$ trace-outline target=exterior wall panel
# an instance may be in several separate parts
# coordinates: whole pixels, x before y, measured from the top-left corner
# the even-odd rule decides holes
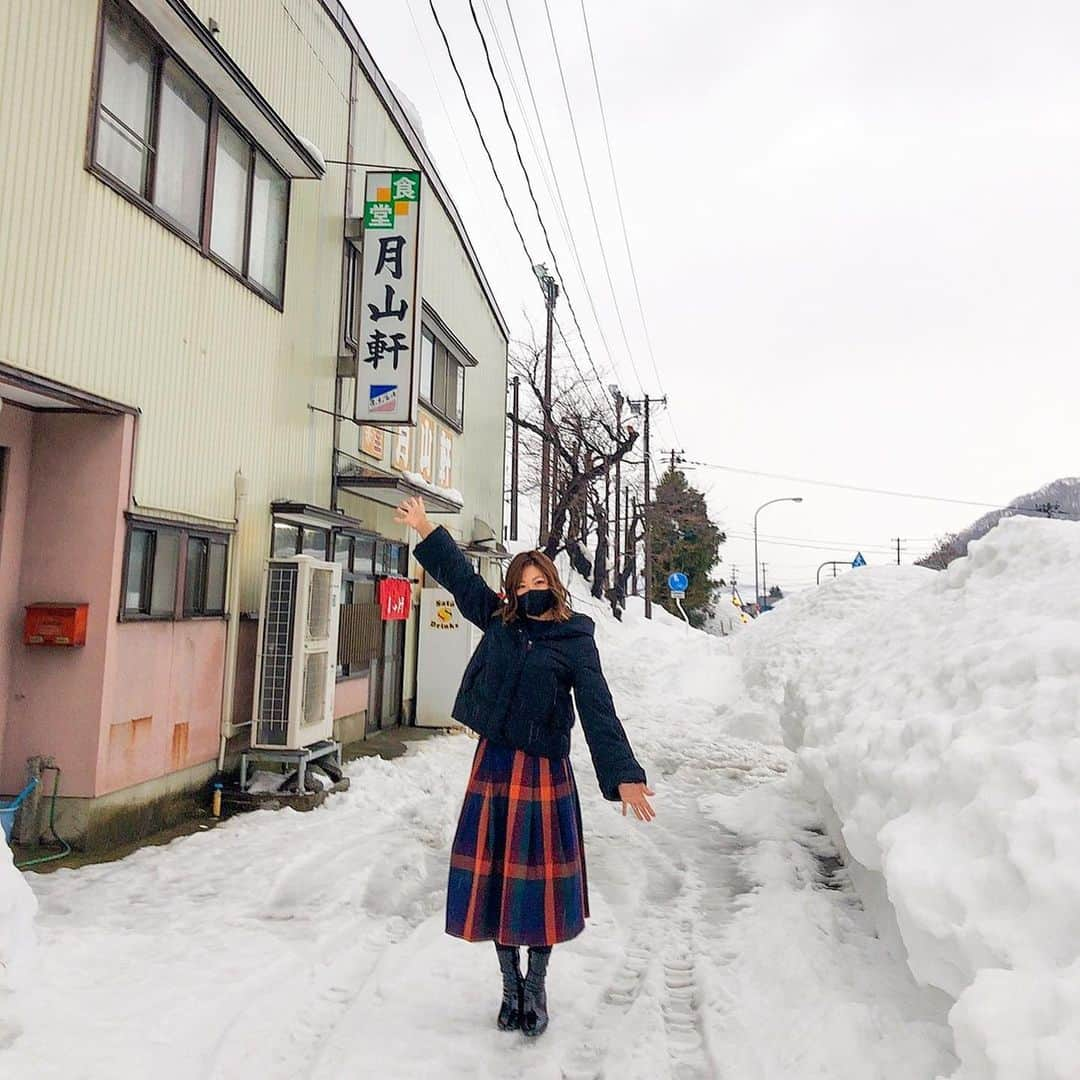
[[[328,502],[332,430],[329,418],[309,413],[308,403],[331,409],[337,346],[344,169],[331,166],[323,180],[292,182],[284,315],[84,169],[98,7],[96,0],[21,0],[3,13],[3,102],[19,102],[19,108],[0,107],[2,145],[19,148],[18,167],[0,170],[0,206],[10,227],[0,250],[0,293],[9,299],[0,310],[0,360],[140,409],[132,498],[143,509],[224,522],[233,517],[233,473],[240,467],[249,478],[251,507],[264,507],[277,496]],[[195,5],[195,10],[222,23],[219,39],[296,131],[306,134],[331,157],[344,155],[350,52],[315,1],[260,2]],[[244,607],[255,606],[261,542],[241,536]],[[313,41],[329,55],[315,55]]]

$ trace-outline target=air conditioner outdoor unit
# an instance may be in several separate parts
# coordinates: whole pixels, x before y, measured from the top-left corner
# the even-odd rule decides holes
[[[333,737],[333,715],[338,639],[341,566],[302,555],[268,560],[265,573],[259,622],[251,748],[293,750]]]

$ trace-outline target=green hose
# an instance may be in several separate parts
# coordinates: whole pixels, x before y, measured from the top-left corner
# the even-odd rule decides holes
[[[69,844],[58,836],[55,827],[55,810],[60,781],[60,768],[55,766],[45,766],[42,771],[55,771],[55,779],[50,801],[49,830],[57,842],[61,844],[63,848],[61,852],[49,854],[15,864],[16,869],[20,870],[58,860],[67,856],[72,850]]]

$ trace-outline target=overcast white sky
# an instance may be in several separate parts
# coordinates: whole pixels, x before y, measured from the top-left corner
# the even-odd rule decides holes
[[[1079,473],[1075,415],[1080,393],[1077,292],[1080,243],[1080,90],[1075,54],[1080,10],[1070,2],[1021,4],[967,0],[717,3],[700,0],[585,0],[656,370],[646,345],[618,221],[579,0],[549,0],[629,349],[623,338],[600,256],[542,3],[510,1],[580,256],[613,360],[609,359],[490,28],[493,20],[526,107],[530,105],[505,0],[476,0],[567,286],[598,367],[630,395],[667,393],[671,412],[655,426],[658,452],[677,446],[692,460],[877,488],[1002,504],[1057,477]],[[770,581],[793,587],[812,581],[818,563],[864,551],[871,562],[886,561],[891,537],[906,538],[905,561],[927,551],[932,536],[968,525],[981,508],[856,493],[705,468],[689,473],[730,535],[723,572],[734,562],[742,583],[753,578],[750,523],[756,506],[775,497],[802,495],[805,503],[770,506],[758,519]],[[515,334],[542,320],[542,303],[472,125],[426,0],[414,0],[392,17],[375,4],[346,0],[381,68],[419,108],[429,146],[460,210]],[[534,257],[550,263],[509,141],[466,0],[435,0]]]

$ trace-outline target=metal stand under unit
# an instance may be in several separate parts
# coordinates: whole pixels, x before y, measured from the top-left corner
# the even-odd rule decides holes
[[[297,791],[301,793],[305,791],[305,777],[308,764],[319,759],[332,756],[340,769],[342,765],[342,743],[330,740],[325,740],[306,747],[294,749],[283,749],[251,748],[241,754],[240,790],[246,792],[248,787],[248,769],[249,761],[269,761],[291,765],[297,769]]]

